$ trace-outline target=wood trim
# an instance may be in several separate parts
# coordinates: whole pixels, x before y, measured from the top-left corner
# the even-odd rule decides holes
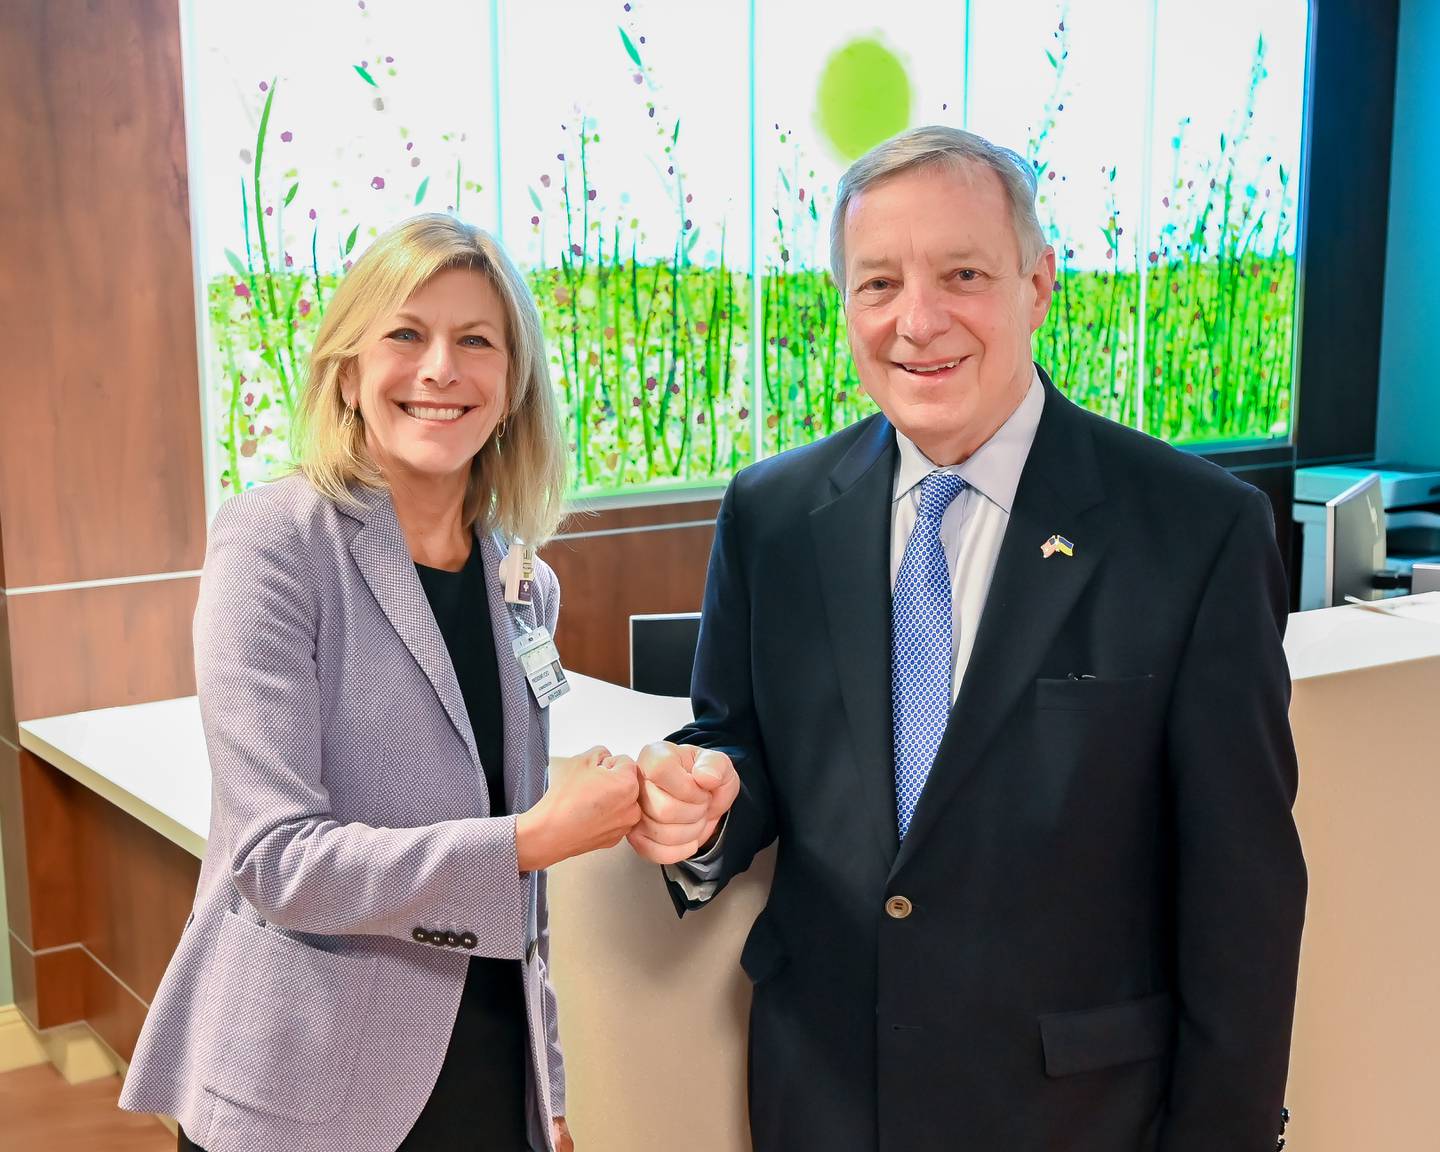
[[[178,6],[172,1],[33,0],[0,5],[0,66],[9,99],[0,121],[0,152],[26,161],[0,169],[0,241],[10,273],[0,277],[0,306],[15,333],[0,386],[0,510],[8,584],[21,587],[200,567],[206,525]]]
[[[79,897],[76,872],[77,831],[74,816],[76,797],[83,789],[23,748],[18,755],[21,805],[29,902],[28,938],[21,938],[40,958],[49,949],[75,944],[80,938]]]
[[[198,578],[13,596],[9,602],[11,645],[14,659],[15,711],[20,721],[73,712],[194,695],[191,627],[199,586]]]
[[[18,745],[18,717],[15,709],[10,626],[9,621],[9,598],[0,591],[0,739],[12,745]]]
[[[133,1040],[128,1028],[144,1016],[143,1002],[153,998],[193,905],[201,861],[84,787],[73,789],[74,824],[78,837],[76,874],[79,890],[79,939],[96,961],[87,1016],[116,1051],[127,1056]],[[118,1030],[100,1022],[113,1017],[119,1020]],[[129,1011],[131,1005],[139,1005],[140,1017]],[[114,983],[117,977],[129,990]],[[114,977],[99,967],[102,963]]]
[[[566,667],[619,684],[629,684],[628,618],[632,614],[694,611],[700,609],[714,530],[713,521],[701,527],[552,541],[543,553],[560,578],[562,607],[556,640]],[[701,519],[696,505],[681,506],[677,520]]]
[[[31,911],[27,846],[18,750],[0,743],[0,847],[3,851],[5,893],[9,927],[23,945],[31,942]]]
[[[708,520],[713,523],[720,509],[718,499],[685,503],[649,505],[594,511],[576,511],[566,516],[559,530],[559,535],[631,528],[638,529],[652,526]]]
[[[84,951],[77,946],[47,952],[33,954],[35,1024],[41,1030],[82,1021],[86,1015],[87,988],[91,961]]]

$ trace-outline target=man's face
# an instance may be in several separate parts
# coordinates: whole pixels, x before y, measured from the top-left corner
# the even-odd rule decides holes
[[[988,440],[1017,407],[1032,379],[1031,336],[1046,317],[1053,289],[1056,261],[1048,246],[1032,268],[1021,269],[1020,250],[1004,188],[996,173],[976,164],[959,170],[941,166],[904,172],[867,189],[850,202],[844,224],[847,327],[859,381],[896,428],[914,442],[932,462],[942,466],[960,462]]]

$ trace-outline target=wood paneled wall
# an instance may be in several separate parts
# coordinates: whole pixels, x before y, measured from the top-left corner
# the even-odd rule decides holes
[[[570,516],[562,526],[561,534],[542,551],[543,558],[555,569],[561,585],[561,613],[556,640],[565,667],[619,684],[628,685],[629,666],[628,618],[633,614],[698,611],[701,605],[718,501],[701,502],[642,507]]]
[[[185,914],[144,887],[148,846],[125,834],[126,816],[18,748],[17,720],[193,693],[189,634],[206,531],[178,6],[175,0],[10,0],[0,6],[0,152],[11,161],[0,167],[0,305],[9,330],[0,381],[0,790],[14,983],[17,1003],[39,1027],[88,1017],[118,1051],[127,1052],[145,1007],[130,990],[158,977],[152,952],[169,954]]]

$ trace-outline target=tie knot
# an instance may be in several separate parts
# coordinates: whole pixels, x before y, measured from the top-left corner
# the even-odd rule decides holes
[[[939,520],[953,501],[967,486],[965,481],[961,476],[936,470],[922,479],[918,515]]]

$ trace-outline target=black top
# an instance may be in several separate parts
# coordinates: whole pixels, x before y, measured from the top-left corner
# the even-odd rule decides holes
[[[525,1110],[528,1039],[520,961],[472,956],[447,1053],[431,1097],[398,1152],[463,1149],[479,1152],[520,1152],[529,1148]],[[415,565],[449,653],[467,709],[488,788],[491,816],[507,815],[501,686],[481,549],[477,545],[459,573]]]

